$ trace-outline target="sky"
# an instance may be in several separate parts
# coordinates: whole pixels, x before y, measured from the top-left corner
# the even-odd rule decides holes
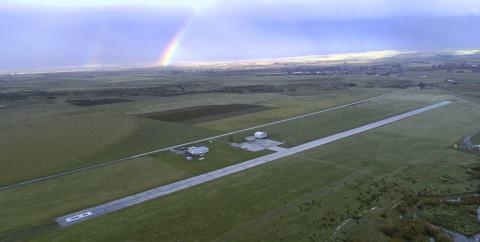
[[[418,0],[414,1],[382,0],[162,0],[1,0],[0,5],[0,70],[14,70],[130,64],[166,65],[194,61],[218,61],[256,59],[383,50],[405,50],[478,49],[480,44],[480,0]]]

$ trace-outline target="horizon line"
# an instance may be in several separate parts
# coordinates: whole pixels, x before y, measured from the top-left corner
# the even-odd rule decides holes
[[[329,63],[337,61],[345,61],[357,59],[364,61],[376,60],[393,57],[404,54],[425,53],[431,53],[446,52],[453,55],[463,55],[480,54],[480,46],[479,49],[474,48],[470,49],[449,49],[427,50],[422,51],[416,50],[381,50],[358,52],[350,52],[326,54],[316,54],[300,56],[261,58],[206,61],[182,61],[174,62],[166,66],[160,65],[155,61],[151,62],[135,63],[101,64],[89,65],[67,66],[36,68],[24,68],[5,70],[0,70],[0,75],[13,75],[32,74],[53,73],[72,72],[97,71],[103,68],[122,68],[126,69],[133,68],[166,68],[164,69],[179,67],[209,67],[244,65],[262,66],[271,65],[278,63],[291,63],[314,62],[322,62]]]

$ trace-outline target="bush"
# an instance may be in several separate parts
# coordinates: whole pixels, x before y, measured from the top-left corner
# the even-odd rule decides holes
[[[453,242],[453,239],[448,236],[444,234],[441,234],[435,238],[435,241],[438,242]]]
[[[425,199],[423,202],[424,205],[430,207],[436,207],[440,205],[440,203],[438,199],[432,198],[430,199]]]
[[[398,238],[394,238],[389,241],[390,242],[406,242],[403,240]]]
[[[387,236],[392,238],[392,237],[399,232],[398,228],[392,225],[385,225],[380,227],[380,231]]]
[[[357,237],[353,238],[348,238],[348,241],[353,242],[364,242],[364,240],[362,240],[359,238],[355,238]]]
[[[411,239],[417,236],[425,234],[425,228],[423,224],[419,223],[414,223],[416,224],[408,224],[403,226],[403,230],[402,230],[404,238],[409,239]]]
[[[429,225],[428,225],[426,229],[428,234],[433,237],[435,238],[439,236],[441,233],[440,229],[436,227]]]

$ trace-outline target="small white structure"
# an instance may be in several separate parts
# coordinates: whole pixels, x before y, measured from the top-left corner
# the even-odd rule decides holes
[[[254,133],[255,138],[260,139],[266,138],[267,137],[267,133],[265,132],[258,131]]]
[[[200,146],[202,147],[189,147],[187,152],[192,155],[198,156],[202,156],[207,153],[209,152],[209,148],[204,146]]]

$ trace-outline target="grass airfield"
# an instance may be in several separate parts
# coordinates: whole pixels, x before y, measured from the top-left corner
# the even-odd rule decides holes
[[[2,132],[6,138],[1,140],[0,144],[8,152],[2,152],[1,159],[4,163],[3,168],[0,173],[0,184],[7,184],[97,163],[117,159],[131,155],[149,151],[161,147],[169,146],[171,142],[180,143],[216,134],[214,131],[168,123],[108,112],[84,112],[77,114],[72,114],[65,116],[56,116],[34,121],[29,121],[5,128]]]
[[[471,172],[478,162],[478,155],[453,149],[453,144],[465,135],[477,130],[480,110],[476,104],[439,89],[421,89],[391,95],[365,103],[264,128],[273,139],[286,142],[284,146],[289,147],[340,132],[444,100],[451,100],[452,104],[411,118],[217,180],[66,228],[60,228],[52,221],[56,217],[267,154],[271,151],[252,153],[218,142],[198,144],[210,146],[211,151],[203,161],[189,161],[168,151],[18,188],[0,191],[0,241],[298,241],[388,241],[392,239],[381,231],[385,224],[400,226],[398,210],[391,208],[406,196],[419,193],[443,195],[478,191],[479,179]],[[0,140],[0,185],[8,184],[202,138],[324,109],[387,93],[398,89],[384,86],[335,89],[256,93],[205,93],[167,97],[134,96],[130,102],[86,107],[78,107],[57,101],[32,105],[24,103],[7,103],[0,111],[0,130],[3,136]],[[143,117],[145,114],[202,105],[245,104],[269,107],[258,111],[212,118],[201,117],[199,122],[165,122]],[[233,136],[238,140],[252,132],[244,132]],[[418,241],[429,238],[419,236]]]
[[[313,96],[315,95],[293,97],[279,94],[223,95],[215,96],[211,94],[174,97],[170,98],[140,98],[136,101],[125,103],[95,106],[87,108],[63,104],[45,104],[32,107],[21,106],[14,110],[0,110],[4,112],[0,120],[0,130],[5,137],[0,142],[5,151],[0,153],[0,163],[3,163],[0,172],[0,185],[5,185],[85,166],[117,159],[223,133],[321,109],[343,104],[391,91],[387,90],[341,91],[334,99],[331,92],[325,95]],[[234,103],[245,102],[245,100],[253,104],[271,107],[277,111],[270,110],[223,119],[224,123],[220,122],[203,122],[196,125],[187,125],[180,123],[164,122],[139,116],[140,114],[200,105],[207,105],[215,103]],[[285,105],[286,99],[281,104],[277,101],[285,98],[291,102]],[[302,103],[306,103],[302,110],[298,108]]]
[[[64,229],[56,229],[35,240],[40,241],[61,241],[73,238],[84,240],[153,240],[176,241],[293,241],[313,239],[323,242],[333,235],[335,228],[345,220],[373,207],[387,210],[406,195],[422,191],[443,194],[472,191],[478,186],[478,180],[470,180],[465,168],[474,165],[478,158],[449,148],[459,137],[458,132],[467,132],[476,126],[474,119],[480,118],[480,113],[474,104],[457,100],[451,106],[436,110],[387,126],[284,159],[190,189]],[[379,213],[373,222],[350,223],[336,235],[333,241],[357,239],[361,241],[388,241],[388,237],[378,231],[383,219]],[[472,117],[458,122],[458,117],[465,113],[470,113]],[[450,180],[446,185],[444,179]]]

